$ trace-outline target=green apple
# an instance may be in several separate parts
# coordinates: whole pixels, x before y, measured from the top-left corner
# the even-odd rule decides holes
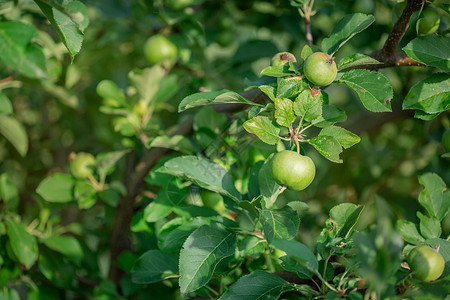
[[[272,159],[270,163],[271,174],[275,182],[290,189],[298,191],[302,190],[309,186],[314,179],[316,170],[315,165],[311,158],[302,155],[296,152],[288,150],[284,150],[276,154]]]
[[[321,52],[315,52],[306,58],[303,66],[303,70],[304,74],[309,81],[315,85],[320,86],[326,86],[332,83],[336,77],[337,73],[337,67],[333,57],[325,53]]]
[[[76,154],[75,158],[71,160],[70,165],[70,170],[73,176],[80,179],[86,178],[93,174],[93,170],[96,164],[96,161],[93,155],[89,153],[81,152],[77,154]]]
[[[170,41],[166,36],[161,34],[157,34],[149,38],[146,42],[144,48],[144,53],[148,61],[153,64],[164,63],[172,65],[177,61],[178,50],[175,44]]]
[[[438,252],[434,249],[427,245],[421,245],[414,248],[409,254],[407,258],[407,261],[410,268],[414,277],[422,281],[428,282],[433,281],[439,278],[442,274],[445,266],[445,262],[443,256]]]
[[[438,28],[440,23],[440,19],[439,14],[437,9],[431,6],[428,6],[422,11],[420,17],[418,11],[414,12],[410,19],[411,20],[410,27],[411,25],[415,31],[416,29],[416,22],[418,22],[418,34],[425,35],[430,34],[436,32]]]
[[[279,52],[273,56],[271,61],[272,61],[271,65],[274,66],[282,66],[286,64],[290,61],[294,62],[295,63],[297,61],[295,57],[292,53],[288,52]]]
[[[211,208],[220,213],[226,210],[226,208],[224,204],[222,195],[218,193],[207,190],[203,190],[200,194],[204,206]]]

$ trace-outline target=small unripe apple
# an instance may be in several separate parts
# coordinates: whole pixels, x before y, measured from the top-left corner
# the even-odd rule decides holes
[[[153,64],[162,63],[166,63],[172,66],[176,62],[177,58],[178,51],[176,45],[170,41],[167,37],[161,34],[157,34],[149,38],[146,42],[144,48],[144,53],[148,61]]]
[[[309,186],[315,177],[315,165],[311,158],[302,155],[296,152],[288,150],[285,150],[278,153],[272,158],[270,168],[273,179],[280,185],[285,186],[290,189],[298,191],[302,190]]]
[[[421,245],[414,248],[409,254],[407,258],[408,265],[413,273],[414,277],[422,281],[428,282],[433,281],[439,278],[442,274],[445,266],[445,262],[443,256],[439,252],[427,245]]]
[[[303,70],[304,74],[309,81],[315,85],[320,86],[326,86],[332,83],[336,77],[337,73],[337,67],[333,57],[325,53],[321,52],[315,52],[306,58],[303,66]]]
[[[93,155],[89,153],[81,152],[77,154],[76,154],[74,158],[70,161],[70,170],[73,176],[81,179],[86,178],[89,176],[93,174],[93,170],[96,164],[96,161]]]
[[[431,6],[427,6],[421,13],[421,18],[419,18],[419,13],[417,10],[411,17],[411,21],[410,26],[413,26],[414,31],[416,28],[416,22],[419,22],[418,27],[418,34],[425,35],[433,33],[438,29],[440,23],[440,19],[439,14],[437,9]]]
[[[204,206],[211,208],[220,213],[221,212],[225,212],[226,208],[224,204],[223,197],[218,193],[211,191],[207,190],[203,190],[200,194]]]
[[[272,66],[282,66],[286,64],[290,61],[294,62],[295,63],[297,61],[295,57],[292,53],[288,52],[279,52],[272,57]]]

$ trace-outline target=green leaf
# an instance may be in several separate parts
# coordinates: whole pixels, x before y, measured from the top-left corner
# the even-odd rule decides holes
[[[347,253],[348,249],[351,248],[353,243],[351,238],[353,233],[353,230],[360,216],[364,206],[357,206],[351,203],[344,203],[333,207],[330,211],[329,216],[325,223],[326,224],[317,240],[317,246],[318,252],[324,259],[333,253],[339,254],[343,254]]]
[[[13,109],[10,101],[7,96],[0,92],[0,114],[11,114],[13,113]]]
[[[264,209],[260,211],[260,221],[262,225],[265,237],[268,242],[271,243],[276,240],[281,239],[285,239],[289,240],[294,238],[297,234],[299,228],[300,222],[297,212],[290,207],[286,206],[280,209]]]
[[[86,209],[90,208],[96,203],[97,199],[97,192],[93,186],[87,181],[78,181],[75,183],[74,192],[74,197],[76,200],[80,209]]]
[[[313,273],[318,271],[318,262],[316,257],[312,251],[305,245],[298,241],[294,240],[278,240],[271,243],[271,247],[272,246],[283,251],[299,265],[295,266],[294,264],[294,268],[299,268],[295,270],[288,270],[303,274],[310,278],[311,278]]]
[[[223,133],[227,129],[230,124],[228,118],[223,113],[219,113],[215,111],[212,107],[206,106],[201,109],[196,113],[193,125],[194,131],[198,131],[202,129],[206,129],[213,133],[214,138],[218,135]],[[259,108],[258,106],[254,108]]]
[[[185,241],[189,236],[192,232],[204,225],[207,225],[211,223],[211,218],[196,218],[186,222],[180,224],[180,219],[174,219],[175,221],[172,220],[164,224],[160,231],[158,235],[158,245],[161,250],[165,252],[173,251],[175,252],[179,252],[183,245]]]
[[[18,121],[13,117],[5,115],[0,115],[0,134],[4,136],[14,147],[23,158],[28,152],[28,137],[25,130],[24,126]]]
[[[258,87],[259,89],[273,101],[275,101],[276,97],[276,95],[275,97],[277,91],[276,87],[269,85],[262,85]]]
[[[419,195],[418,201],[427,211],[431,217],[436,217],[440,222],[447,215],[450,210],[450,201],[447,200],[450,199],[450,192],[441,177],[434,173],[426,173],[426,174],[419,176],[419,182],[424,188],[422,192]]]
[[[21,300],[20,296],[16,289],[12,288],[6,288],[6,287],[2,290],[0,290],[0,299],[7,300]]]
[[[239,250],[241,253],[243,252],[245,256],[258,256],[262,254],[266,251],[267,245],[265,241],[255,236],[251,236],[247,235],[239,242]]]
[[[407,242],[415,245],[419,245],[423,243],[424,239],[419,232],[415,224],[412,222],[404,220],[398,220],[396,224],[397,228],[399,231],[403,239]]]
[[[24,265],[26,269],[30,269],[36,261],[38,257],[38,249],[37,245],[36,240],[27,230],[25,225],[10,218],[6,218],[5,221],[7,229],[6,232],[8,236],[11,247],[14,253],[20,262]]]
[[[333,105],[328,105],[324,104],[322,107],[322,115],[318,118],[312,121],[311,123],[315,125],[317,127],[322,128],[327,127],[339,122],[343,122],[347,120],[347,117],[345,111],[338,107]]]
[[[165,279],[166,277],[174,275],[178,273],[178,255],[170,253],[164,253],[159,250],[149,250],[142,255],[135,263],[131,271],[131,276],[132,282],[139,284],[148,284],[157,282]]]
[[[400,235],[392,228],[379,225],[355,234],[353,238],[356,254],[355,258],[358,264],[357,273],[364,278],[372,278],[368,283],[373,289],[379,290],[380,294],[384,294],[385,288],[389,288],[386,283],[386,278],[393,278],[400,267],[401,259],[401,252],[403,248],[403,242]],[[388,298],[383,295],[383,299]]]
[[[278,276],[266,272],[261,270],[256,270],[249,274],[242,277],[235,283],[229,287],[226,291],[218,300],[243,300],[278,299],[282,292],[292,288],[290,284]]]
[[[418,109],[430,114],[440,113],[450,108],[450,74],[444,73],[436,73],[417,83],[410,89],[403,102],[402,109]]]
[[[301,57],[303,60],[307,60],[305,59],[310,55],[314,53],[314,52],[309,45],[305,45],[302,49],[301,53]]]
[[[284,78],[279,81],[278,86],[276,92],[276,97],[279,98],[289,98],[293,99],[295,97],[303,91],[307,89],[309,90],[309,84],[307,80],[302,76],[298,76],[294,77]]]
[[[176,74],[167,74],[161,81],[159,84],[158,89],[152,100],[152,104],[156,105],[157,104],[166,102],[172,97],[176,94],[183,85],[183,84],[180,80],[179,76]]]
[[[346,218],[345,219],[344,225],[339,229],[337,236],[345,239],[349,239],[352,233],[354,228],[358,221],[364,207],[362,206],[357,206],[356,209],[350,208],[352,209],[349,210],[353,212],[349,215],[345,214]]]
[[[56,235],[52,235],[46,238],[41,238],[39,241],[51,249],[62,254],[72,261],[78,264],[81,262],[84,256],[83,250],[78,240],[72,236],[62,235],[58,236]]]
[[[343,148],[346,149],[351,147],[356,144],[360,142],[360,137],[341,127],[335,126],[330,126],[325,128],[320,131],[319,136],[330,136],[336,139]]]
[[[403,49],[408,56],[412,58],[416,61],[424,64],[430,66],[436,67],[446,72],[450,72],[450,37],[446,36],[442,36],[433,34],[429,34],[424,36],[418,37],[409,42]]]
[[[442,230],[440,222],[436,217],[429,217],[423,214],[419,211],[418,210],[417,215],[420,220],[419,226],[421,234],[425,239],[435,238],[439,238],[441,236]]]
[[[247,100],[241,96],[237,93],[227,90],[220,90],[222,91],[202,92],[193,94],[184,98],[179,105],[178,112],[181,112],[190,108],[207,105],[217,104],[224,103],[238,103],[252,105],[260,106],[262,105]]]
[[[322,108],[323,102],[322,95],[320,92],[312,97],[312,91],[308,89],[303,91],[295,100],[294,105],[294,109],[296,116],[302,116],[305,121],[310,122],[319,118],[322,114]]]
[[[293,109],[293,103],[290,99],[286,98],[277,98],[275,101],[275,117],[278,124],[282,126],[289,127],[292,122],[295,121],[295,117]]]
[[[230,122],[225,114],[216,112],[211,106],[207,106],[201,108],[195,115],[193,126],[195,138],[205,149],[206,156],[213,156],[217,155],[216,152],[220,149],[223,139],[219,137],[227,130],[230,125]],[[253,107],[256,108],[261,108],[259,107]]]
[[[280,139],[279,135],[280,129],[278,125],[274,124],[273,120],[267,117],[263,116],[257,116],[253,118],[244,122],[243,126],[246,131],[255,135],[264,142],[268,144],[276,144]]]
[[[72,263],[66,260],[60,255],[50,252],[44,250],[40,252],[38,263],[38,271],[48,279],[55,287],[67,289],[72,285],[75,277],[75,265]],[[43,297],[47,296],[44,293]]]
[[[372,57],[357,53],[358,54],[353,54],[342,58],[337,65],[339,71],[349,68],[350,68],[362,65],[371,65],[382,64],[382,63]]]
[[[268,159],[264,160],[266,161],[258,161],[252,165],[250,170],[248,184],[248,197],[249,199],[253,199],[259,197],[261,194],[260,190],[259,177],[260,172],[261,168],[263,165]]]
[[[99,174],[102,181],[104,181],[104,179],[109,173],[121,158],[131,150],[128,149],[124,149],[126,150],[120,150],[106,153],[98,155],[97,160],[97,170]]]
[[[186,240],[180,253],[179,267],[181,276],[179,281],[182,294],[194,291],[208,283],[211,278],[218,263],[224,258],[234,254],[237,244],[236,234],[220,224],[215,223],[210,225],[204,225],[193,232]]]
[[[344,73],[342,77],[338,81],[339,84],[344,84],[354,90],[358,95],[366,109],[373,112],[391,112],[391,106],[390,102],[393,97],[393,90],[387,78],[383,74],[366,70],[351,70]]]
[[[154,200],[147,205],[144,210],[144,217],[146,221],[150,223],[155,222],[165,217],[170,214],[173,210],[174,206],[170,200],[167,196],[167,194],[164,190],[159,192],[155,200]]]
[[[329,213],[330,219],[333,220],[333,223],[336,229],[342,228],[349,218],[358,208],[359,207],[354,204],[350,203],[342,203],[332,208]]]
[[[420,110],[416,110],[414,113],[414,118],[420,119],[422,120],[429,121],[433,119],[439,115],[440,113],[429,114],[425,112]]]
[[[0,59],[6,65],[28,77],[42,79],[46,77],[46,68],[45,57],[42,48],[32,41],[33,38],[37,36],[37,30],[31,25],[16,21],[0,22]]]
[[[316,150],[326,158],[331,161],[337,163],[342,163],[342,161],[339,157],[339,156],[342,151],[342,147],[338,141],[334,138],[329,136],[320,135],[322,136],[317,136],[312,138],[308,140],[308,143],[312,145]]]
[[[186,137],[182,135],[175,135],[173,136],[159,136],[155,138],[148,143],[147,144],[147,148],[152,148],[156,147],[172,149],[179,152],[187,154],[191,154],[194,152],[194,148],[191,141]]]
[[[287,64],[283,64],[285,65],[275,66],[270,66],[266,67],[260,72],[260,76],[264,76],[277,77],[285,77],[294,75],[295,73],[289,70],[289,65]]]
[[[120,107],[127,107],[129,106],[127,102],[124,94],[113,81],[109,80],[103,80],[97,85],[96,90],[97,94],[101,96],[102,98],[115,101],[115,106]]]
[[[272,153],[266,160],[259,171],[258,175],[259,193],[264,197],[265,207],[270,208],[274,203],[281,192],[283,188],[275,182],[271,174],[270,166],[271,160],[274,157]]]
[[[164,164],[158,171],[164,173],[173,175],[179,177],[183,177],[189,180],[203,188],[228,196],[236,201],[240,200],[241,196],[234,186],[234,182],[232,176],[220,165],[211,161],[211,160],[205,158],[193,156],[183,156],[171,159]]]
[[[54,173],[54,174],[44,179],[39,185],[35,191],[45,200],[49,202],[60,203],[64,203],[72,201],[74,199],[73,192],[75,182],[72,176],[66,174],[60,173]]]
[[[39,0],[35,0],[36,3],[57,32],[61,40],[69,52],[72,61],[81,49],[84,36],[83,32],[89,23],[89,20],[86,8],[84,4],[78,1],[72,1],[64,3],[60,6],[55,0],[53,7]]]
[[[360,32],[364,30],[372,24],[375,20],[374,16],[370,15],[366,15],[361,13],[357,13],[344,16],[336,25],[328,38],[323,38],[321,46],[322,50],[327,53],[332,55],[344,44],[355,35]]]
[[[12,183],[7,173],[5,173],[0,175],[0,199],[2,199],[6,209],[13,211],[16,210],[19,203],[19,194],[18,190]]]
[[[129,72],[128,76],[131,82],[136,89],[141,98],[147,106],[150,105],[158,91],[160,83],[164,78],[166,73],[162,67],[158,64],[150,68],[142,69],[135,69]]]

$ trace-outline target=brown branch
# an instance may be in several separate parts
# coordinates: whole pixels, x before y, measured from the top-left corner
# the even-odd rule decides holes
[[[9,82],[13,80],[13,77],[11,76],[9,76],[0,80],[0,85],[5,84],[3,83]]]
[[[306,17],[305,18],[305,22],[306,38],[308,42],[308,44],[311,48],[313,45],[313,38],[311,28],[311,24],[310,17],[308,16]]]
[[[421,8],[423,4],[423,0],[408,0],[407,4],[399,18],[395,24],[386,41],[383,47],[380,51],[376,52],[373,57],[382,62],[386,62],[389,58],[397,56],[397,48],[399,44],[407,30],[409,26],[409,22],[410,18],[413,13]]]
[[[376,70],[384,68],[394,67],[411,66],[418,66],[425,67],[427,66],[416,61],[409,57],[404,53],[399,53],[397,52],[390,56],[382,58],[379,51],[377,51],[368,55],[379,61],[383,63],[379,64],[360,65],[353,67],[347,69],[361,69]]]

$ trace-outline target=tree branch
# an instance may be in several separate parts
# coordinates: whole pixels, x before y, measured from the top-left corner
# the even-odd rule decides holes
[[[418,66],[425,67],[427,66],[416,61],[409,57],[404,53],[399,53],[397,52],[392,55],[387,57],[383,57],[380,55],[380,51],[377,51],[368,55],[375,59],[383,63],[381,64],[359,65],[348,69],[361,69],[376,70],[384,68],[394,67],[411,66]]]
[[[423,0],[408,0],[407,4],[399,18],[395,24],[386,41],[383,47],[380,51],[376,52],[373,57],[380,61],[384,62],[391,58],[397,56],[397,48],[400,42],[407,30],[409,26],[409,21],[412,14],[423,6]]]

